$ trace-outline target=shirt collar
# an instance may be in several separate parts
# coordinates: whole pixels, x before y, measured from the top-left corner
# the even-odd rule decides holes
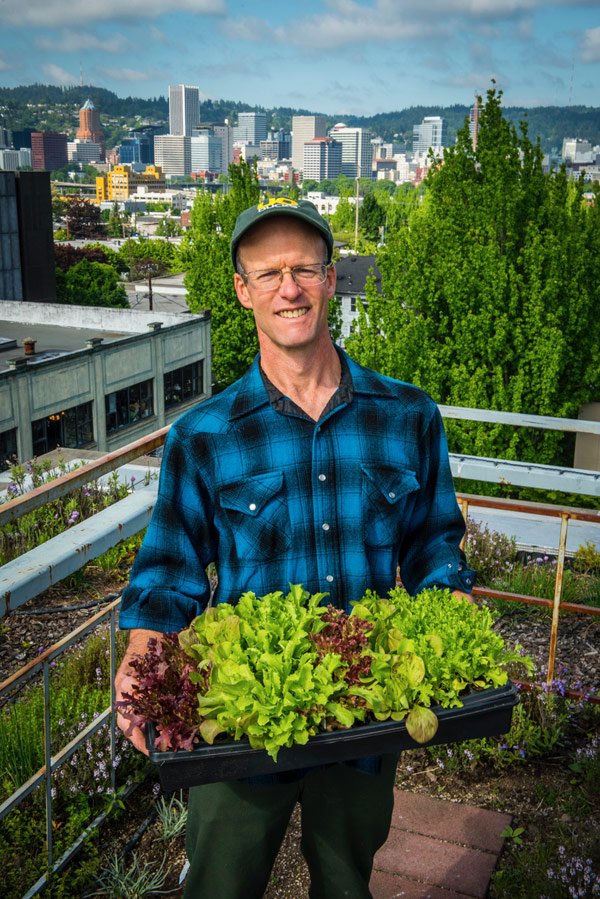
[[[340,358],[342,373],[339,387],[332,400],[336,397],[335,405],[347,404],[351,402],[355,393],[367,394],[388,397],[395,396],[382,376],[360,365],[350,358],[345,352],[336,346],[336,350]],[[237,394],[232,404],[229,415],[230,420],[236,419],[250,413],[260,406],[273,403],[273,399],[285,398],[260,370],[260,354],[257,354],[250,368],[238,382]]]

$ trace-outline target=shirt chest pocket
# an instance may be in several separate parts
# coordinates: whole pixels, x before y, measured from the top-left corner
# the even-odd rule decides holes
[[[415,472],[407,468],[395,467],[362,465],[363,481],[362,489],[364,516],[364,539],[367,546],[380,547],[398,544],[406,517],[407,508],[407,499],[420,488]]]
[[[224,528],[229,532],[222,538],[232,540],[238,559],[267,560],[283,553],[291,544],[290,523],[283,471],[247,477],[244,481],[222,487],[219,493],[219,504],[224,516]]]

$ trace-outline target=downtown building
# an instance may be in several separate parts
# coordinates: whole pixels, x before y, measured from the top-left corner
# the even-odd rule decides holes
[[[67,134],[45,131],[41,132],[33,132],[31,136],[32,148],[32,167],[34,171],[54,171],[60,169],[68,163],[67,141]]]
[[[446,124],[443,118],[438,116],[424,117],[421,124],[413,126],[413,154],[416,156],[427,156],[431,148],[436,156],[441,156],[446,143]]]
[[[221,173],[223,145],[221,139],[213,134],[207,129],[206,131],[194,134],[191,138],[191,171],[195,173],[204,172]]]
[[[91,161],[104,161],[105,155],[105,136],[100,126],[100,119],[99,112],[89,98],[79,110],[79,128],[76,134],[75,142],[86,144],[97,145],[100,149],[100,156]],[[84,161],[85,153],[83,158],[75,161]]]
[[[169,135],[191,137],[194,129],[200,122],[200,96],[198,87],[182,85],[170,85],[169,90]]]
[[[342,156],[343,146],[341,142],[330,137],[320,137],[304,143],[303,168],[303,178],[320,182],[325,179],[335,179],[342,171]]]
[[[296,172],[303,171],[304,159],[304,144],[316,138],[326,137],[326,119],[324,115],[301,115],[292,117],[292,167]]]
[[[343,123],[338,123],[329,131],[329,136],[342,144],[342,169],[341,173],[351,178],[365,177],[372,178],[372,152],[370,131],[366,129],[347,126]]]
[[[185,177],[192,173],[191,148],[191,136],[169,134],[167,135],[156,135],[154,139],[154,151],[155,165],[167,176]]]
[[[266,112],[253,112],[238,113],[238,124],[233,129],[233,137],[234,143],[247,143],[253,146],[259,146],[261,141],[266,140],[267,133],[266,124]]]

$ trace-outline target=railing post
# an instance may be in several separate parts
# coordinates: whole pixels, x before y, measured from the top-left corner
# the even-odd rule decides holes
[[[51,744],[50,707],[49,663],[46,658],[43,667],[44,713],[44,745],[45,767],[45,797],[46,819],[47,863],[48,871],[52,870],[53,858],[52,831],[52,767]]]
[[[568,525],[569,515],[564,512],[561,516],[561,528],[559,542],[559,550],[557,559],[557,563],[553,609],[550,642],[548,662],[547,683],[547,687],[552,684],[554,672],[556,647],[564,571],[564,566]]]

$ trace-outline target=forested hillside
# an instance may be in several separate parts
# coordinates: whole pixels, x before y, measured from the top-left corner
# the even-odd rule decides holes
[[[164,123],[168,122],[168,101],[166,96],[152,98],[118,97],[114,92],[92,86],[76,86],[67,89],[50,85],[35,84],[13,88],[0,88],[0,124],[12,130],[45,128],[65,130],[73,134],[78,126],[78,109],[90,98],[100,112],[103,126],[111,134],[140,122]],[[447,143],[452,144],[469,111],[469,106],[455,105],[449,107],[429,106],[413,106],[368,117],[349,116],[333,111],[299,109],[280,107],[266,110],[268,128],[291,130],[292,115],[319,112],[326,115],[328,127],[341,120],[352,126],[366,127],[386,140],[397,140],[411,146],[413,125],[420,123],[424,116],[442,115],[447,123]],[[505,118],[516,125],[526,118],[530,137],[535,144],[539,136],[543,152],[560,150],[564,137],[578,137],[600,145],[600,107],[566,106],[529,108],[504,107]],[[233,124],[239,111],[264,108],[230,100],[206,100],[201,105],[201,116],[204,121],[229,119]]]

